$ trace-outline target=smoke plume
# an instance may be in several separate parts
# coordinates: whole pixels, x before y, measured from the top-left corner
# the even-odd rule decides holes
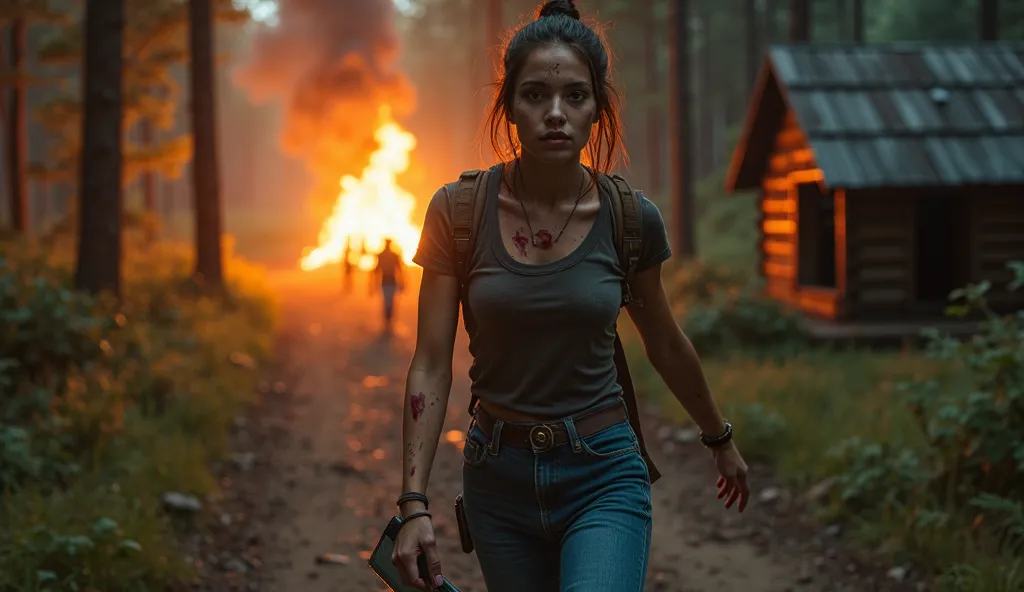
[[[379,107],[387,105],[396,117],[408,113],[413,105],[414,95],[411,84],[397,66],[399,42],[394,25],[395,10],[391,0],[278,0],[278,24],[262,28],[255,36],[249,59],[233,72],[235,83],[245,90],[254,102],[281,101],[285,110],[281,146],[288,155],[303,159],[322,183],[330,183],[336,192],[338,180],[342,174],[357,174],[366,163],[366,156],[377,146],[372,135],[379,122]]]

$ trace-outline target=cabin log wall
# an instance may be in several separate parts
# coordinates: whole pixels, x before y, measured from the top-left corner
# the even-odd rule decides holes
[[[809,145],[792,112],[789,112],[781,129],[776,138],[767,173],[762,184],[762,193],[759,199],[759,270],[764,279],[767,294],[773,298],[792,303],[796,297],[797,251],[797,202],[790,190],[789,175],[794,172],[812,170],[815,166]]]
[[[846,289],[844,301],[846,317],[853,319],[868,317],[878,318],[906,314],[914,303],[915,279],[914,270],[915,252],[914,226],[915,216],[913,199],[906,195],[890,195],[856,191],[849,191],[845,200],[846,218]]]
[[[992,286],[989,293],[989,301],[994,307],[1005,310],[1014,310],[1024,305],[1024,287],[1014,293],[1007,290],[1006,285],[1013,277],[1012,272],[1006,267],[1006,263],[1013,260],[1024,261],[1024,190],[1018,188],[1014,190],[979,191],[972,194],[969,199],[971,220],[970,273],[972,282],[989,281]]]

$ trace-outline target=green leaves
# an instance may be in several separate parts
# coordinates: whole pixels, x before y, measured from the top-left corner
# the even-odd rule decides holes
[[[758,287],[743,279],[739,274],[717,267],[694,263],[679,271],[668,285],[669,298],[681,307],[683,329],[701,355],[722,355],[739,352],[783,357],[806,348],[808,341],[802,319],[780,303],[763,297]]]

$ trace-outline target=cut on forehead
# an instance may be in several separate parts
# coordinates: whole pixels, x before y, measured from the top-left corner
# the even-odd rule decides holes
[[[533,49],[527,57],[519,74],[519,85],[531,81],[547,81],[551,78],[556,77],[564,84],[579,83],[591,84],[591,73],[585,57],[575,48],[565,43],[546,43]]]

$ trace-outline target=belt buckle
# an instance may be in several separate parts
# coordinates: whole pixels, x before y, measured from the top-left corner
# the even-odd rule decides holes
[[[542,451],[551,448],[554,444],[554,433],[551,427],[545,424],[540,424],[535,426],[530,430],[529,437],[531,446],[536,450]]]

